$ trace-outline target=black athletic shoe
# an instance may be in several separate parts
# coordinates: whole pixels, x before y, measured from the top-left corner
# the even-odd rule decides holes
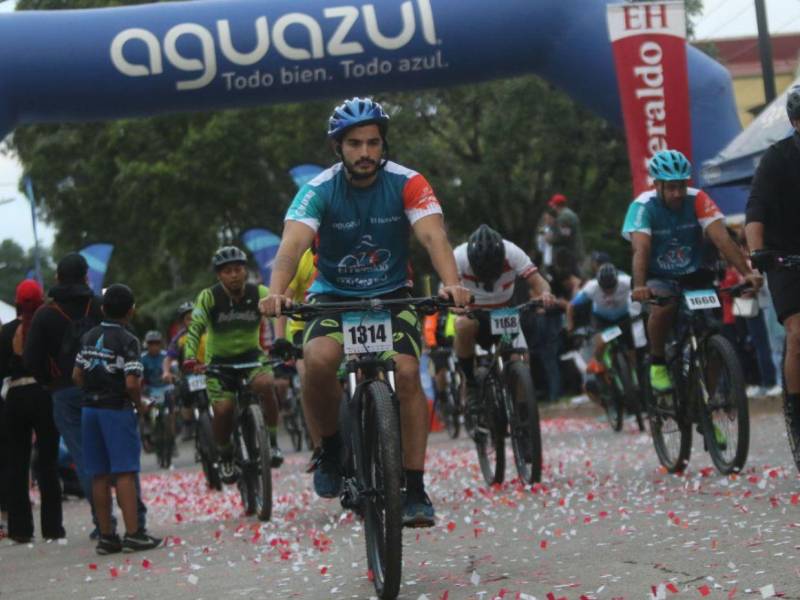
[[[99,555],[107,555],[121,552],[123,548],[122,542],[117,534],[113,534],[109,535],[100,535],[96,548],[96,553]]]
[[[121,545],[123,551],[127,553],[153,549],[158,547],[163,542],[162,538],[157,538],[150,535],[143,530],[140,530],[133,534],[126,534]]]
[[[284,462],[284,457],[282,452],[280,448],[276,445],[272,446],[270,450],[271,454],[270,456],[271,460],[271,468],[275,469],[281,467]]]

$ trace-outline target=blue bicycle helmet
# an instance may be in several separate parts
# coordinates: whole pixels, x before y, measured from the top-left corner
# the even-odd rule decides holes
[[[800,119],[800,84],[792,87],[787,96],[787,113],[790,120],[796,120]]]
[[[648,163],[648,172],[651,178],[655,180],[668,181],[676,181],[687,180],[691,178],[691,165],[685,155],[679,151],[675,150],[663,150],[658,152],[652,157]]]
[[[334,109],[329,121],[327,136],[340,141],[345,132],[352,127],[373,124],[377,124],[382,135],[385,139],[388,128],[389,117],[385,112],[380,104],[368,98],[355,97],[346,101]]]

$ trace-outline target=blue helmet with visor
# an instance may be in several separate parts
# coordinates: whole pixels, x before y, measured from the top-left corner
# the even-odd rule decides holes
[[[648,163],[648,173],[653,180],[670,181],[679,181],[691,179],[691,164],[682,152],[675,150],[663,150],[658,152],[652,157]]]
[[[352,127],[373,124],[378,126],[384,140],[388,130],[389,117],[380,104],[368,98],[355,97],[344,102],[335,108],[329,119],[327,135],[331,138],[340,141],[344,133]]]

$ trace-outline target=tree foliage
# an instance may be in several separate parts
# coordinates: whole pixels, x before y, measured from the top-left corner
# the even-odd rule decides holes
[[[14,306],[16,286],[34,269],[35,262],[34,251],[31,249],[26,252],[21,246],[12,240],[7,239],[0,242],[0,300]],[[54,270],[46,252],[42,251],[40,255],[40,263],[42,278],[46,287],[54,281]]]

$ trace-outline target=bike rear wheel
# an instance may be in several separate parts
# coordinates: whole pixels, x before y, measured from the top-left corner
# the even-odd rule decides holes
[[[209,488],[220,491],[223,488],[217,467],[217,458],[210,416],[206,411],[200,411],[197,426],[197,437],[196,442],[202,468]]]
[[[515,361],[508,364],[507,377],[507,384],[511,402],[511,440],[517,471],[521,479],[529,484],[541,481],[542,461],[542,445],[539,415],[533,381],[527,364],[521,361]]]
[[[362,417],[362,437],[363,471],[362,476],[365,489],[365,534],[368,565],[373,577],[374,586],[379,599],[394,599],[398,595],[401,577],[402,559],[402,458],[400,444],[400,427],[397,409],[394,405],[391,390],[385,382],[375,380],[364,389],[364,401]]]
[[[719,473],[728,474],[741,471],[747,459],[749,448],[749,409],[743,376],[743,370],[733,347],[727,339],[718,334],[711,337],[705,342],[703,360],[703,378],[708,390],[709,399],[707,405],[703,402],[698,385],[698,402],[706,446]]]
[[[679,390],[682,378],[676,378],[680,373],[673,373],[673,382],[674,388],[672,392],[663,394],[656,394],[651,388],[649,377],[645,377],[642,386],[649,406],[648,415],[650,422],[650,428],[657,456],[662,466],[670,473],[682,472],[688,463],[691,452],[692,437],[691,424],[683,408]],[[649,366],[644,372],[649,373]]]
[[[504,417],[502,384],[496,376],[485,368],[479,368],[476,374],[481,402],[481,410],[473,431],[473,436],[479,461],[480,468],[487,485],[503,483],[505,468],[505,438],[506,426]]]
[[[270,447],[268,433],[264,423],[262,411],[258,405],[251,404],[243,416],[242,429],[242,441],[246,448],[248,459],[241,475],[244,480],[246,492],[246,511],[250,514],[256,514],[260,520],[267,521],[271,518],[272,504],[272,489]]]
[[[174,439],[168,421],[168,416],[162,410],[157,417],[154,429],[154,433],[157,457],[160,468],[169,469],[172,462],[172,456],[174,444]]]
[[[302,450],[303,440],[303,433],[300,427],[298,416],[299,409],[298,408],[296,399],[292,399],[293,404],[288,412],[284,416],[284,425],[290,438],[292,446],[295,452],[299,452]]]

